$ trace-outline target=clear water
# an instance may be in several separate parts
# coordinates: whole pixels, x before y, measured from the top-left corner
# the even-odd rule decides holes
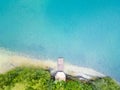
[[[26,0],[27,1],[21,0],[0,0],[0,47],[8,48],[13,51],[24,53],[38,58],[42,58],[49,59],[47,58],[55,59],[58,57],[64,57],[67,62],[80,66],[90,67],[96,70],[112,77],[120,81],[120,47],[120,10],[119,1],[115,0],[98,1],[94,0],[88,1],[90,0],[65,0],[67,1],[62,0],[58,1],[54,0]]]

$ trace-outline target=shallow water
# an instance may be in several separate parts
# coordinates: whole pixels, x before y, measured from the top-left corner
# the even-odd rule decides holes
[[[67,1],[60,0],[62,1],[57,2],[54,0],[49,0],[43,1],[45,0],[38,1],[40,0],[34,1],[22,1],[24,0],[18,1],[12,0],[11,2],[4,0],[5,1],[0,1],[0,47],[2,47],[10,50],[11,51],[20,52],[18,53],[26,54],[32,57],[40,58],[45,59],[52,59],[56,60],[59,57],[64,57],[66,62],[68,62],[79,66],[83,66],[92,68],[107,75],[111,76],[119,81],[120,81],[120,68],[119,70],[120,62],[120,47],[119,49],[120,44],[119,39],[120,41],[120,34],[119,36],[120,30],[120,17],[119,6],[115,0],[107,3],[102,1],[98,3],[93,0],[95,2],[94,3],[86,1],[86,2],[81,1],[77,0],[76,1],[72,0],[68,3]],[[81,3],[81,5],[78,4]]]

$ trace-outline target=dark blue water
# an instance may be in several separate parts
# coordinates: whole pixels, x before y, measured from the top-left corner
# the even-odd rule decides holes
[[[85,2],[80,0],[69,0],[64,1],[64,0],[59,1],[53,0],[35,0],[37,1],[32,0],[28,1],[21,0],[15,1],[17,0],[0,0],[0,47],[8,48],[9,50],[27,54],[34,57],[48,59],[48,58],[55,59],[58,57],[64,57],[67,62],[80,66],[90,67],[96,70],[112,77],[120,81],[120,68],[119,70],[120,62],[120,41],[119,43],[120,37],[120,7],[117,0],[105,1],[98,1],[92,0],[94,1],[85,0]]]

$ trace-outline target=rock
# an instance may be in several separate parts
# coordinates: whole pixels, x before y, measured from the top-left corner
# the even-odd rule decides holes
[[[61,80],[66,81],[66,74],[63,72],[57,72],[55,76],[55,80],[61,81],[63,81]]]

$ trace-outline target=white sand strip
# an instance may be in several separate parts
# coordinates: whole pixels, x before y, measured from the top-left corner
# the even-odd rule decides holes
[[[2,48],[1,50],[0,48],[0,73],[6,72],[6,71],[10,70],[10,69],[15,67],[18,66],[23,65],[28,66],[26,65],[30,66],[28,65],[39,66],[45,68],[53,68],[53,71],[56,71],[57,67],[57,66],[56,62],[54,62],[51,60],[40,60],[32,58],[31,58],[24,56],[19,55],[16,53],[6,50]],[[65,70],[64,68],[65,73],[75,76],[82,76],[88,79],[92,78],[93,77],[102,77],[106,76],[92,69],[83,67],[79,67],[74,65],[68,64],[65,63]]]

